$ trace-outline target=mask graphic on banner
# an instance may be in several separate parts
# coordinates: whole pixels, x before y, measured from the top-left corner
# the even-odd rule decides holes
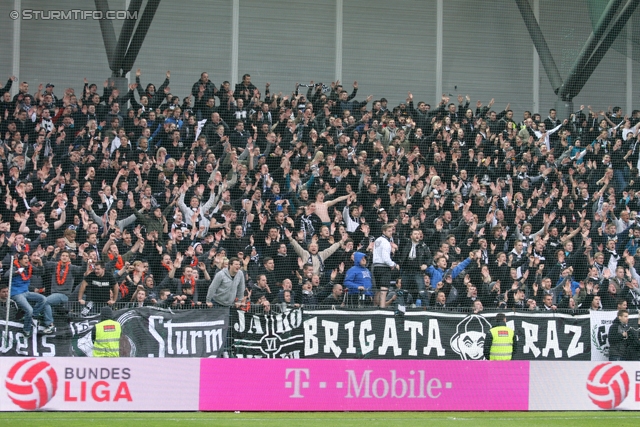
[[[456,332],[451,338],[450,342],[451,348],[455,353],[459,355],[462,360],[484,360],[484,345],[486,333],[491,329],[491,325],[484,317],[477,315],[470,315],[461,321],[456,327]]]
[[[628,394],[630,385],[628,373],[620,366],[610,363],[604,363],[596,366],[590,373],[587,382],[587,388],[589,397],[594,404],[603,409],[613,409],[617,407],[624,401]]]

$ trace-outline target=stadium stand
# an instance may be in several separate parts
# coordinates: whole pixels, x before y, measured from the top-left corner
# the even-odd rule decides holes
[[[298,85],[285,96],[255,86],[248,73],[235,88],[213,82],[207,72],[195,77],[191,93],[169,93],[170,71],[160,87],[143,83],[141,70],[125,94],[105,82],[101,89],[85,80],[82,90],[65,89],[57,93],[52,83],[33,88],[11,76],[3,89],[0,107],[0,216],[0,254],[4,284],[13,273],[12,296],[25,292],[45,303],[34,311],[60,316],[97,314],[104,303],[123,309],[150,306],[172,309],[204,309],[220,306],[265,313],[299,307],[314,309],[325,307],[407,310],[446,310],[477,313],[488,310],[579,313],[604,310],[638,309],[640,305],[639,275],[635,268],[640,242],[640,180],[638,176],[640,111],[595,111],[583,106],[568,119],[560,120],[554,110],[515,117],[508,104],[503,110],[459,94],[455,99],[444,94],[438,106],[415,101],[411,93],[398,105],[360,95],[358,82]],[[389,268],[389,274],[372,275],[376,267]],[[12,97],[9,90],[18,83],[19,93]]]

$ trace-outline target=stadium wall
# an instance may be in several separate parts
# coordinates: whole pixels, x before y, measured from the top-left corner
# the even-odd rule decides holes
[[[421,361],[327,360],[149,359],[5,358],[0,365],[0,411],[46,410],[51,411],[361,411],[440,411],[609,410],[640,410],[640,372],[637,362],[555,362]],[[165,390],[170,383],[174,392],[160,398],[156,390]]]
[[[161,2],[133,69],[142,68],[142,82],[160,85],[167,69],[172,71],[171,92],[186,97],[201,71],[208,71],[214,83],[239,81],[243,73],[250,73],[255,84],[262,90],[269,81],[273,91],[287,93],[293,89],[294,83],[330,82],[338,78],[349,88],[355,79],[361,84],[358,98],[386,96],[393,106],[404,100],[410,89],[417,100],[437,102],[441,93],[470,94],[473,103],[479,99],[485,104],[495,97],[495,109],[502,109],[509,101],[518,119],[526,108],[543,114],[554,105],[556,99],[541,65],[534,73],[534,49],[514,0],[479,2],[471,0],[441,1],[398,0],[392,3],[381,1],[332,0],[320,3],[307,0],[294,3],[283,1],[230,0],[215,2],[196,0],[187,3]],[[110,74],[98,22],[94,20],[12,20],[9,16],[13,8],[43,10],[41,2],[34,0],[0,2],[0,56],[0,77],[18,73],[19,80],[30,82],[32,91],[40,83],[54,82],[58,95],[68,86],[80,92],[84,76],[100,85]],[[586,1],[572,2],[533,0],[532,5],[538,12],[541,27],[562,76],[566,75],[592,29]],[[627,73],[626,56],[611,48],[573,104],[592,104],[595,110],[606,109],[609,104],[624,106],[640,94],[640,73]],[[19,62],[13,67],[13,25],[20,25]],[[94,4],[71,0],[60,6],[66,10],[92,8]],[[110,0],[110,10],[123,10],[126,2]],[[238,17],[237,34],[233,30],[234,6]],[[442,40],[442,59],[438,61],[438,40]],[[442,16],[442,33],[438,34],[437,16]],[[114,21],[115,30],[118,35],[122,21]],[[638,19],[631,19],[631,26],[637,26]]]

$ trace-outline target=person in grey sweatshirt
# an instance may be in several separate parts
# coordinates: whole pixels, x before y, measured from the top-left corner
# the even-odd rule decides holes
[[[207,292],[206,301],[208,307],[226,307],[239,306],[244,297],[245,287],[245,281],[244,274],[241,270],[241,263],[239,259],[232,257],[229,261],[229,266],[217,272]]]

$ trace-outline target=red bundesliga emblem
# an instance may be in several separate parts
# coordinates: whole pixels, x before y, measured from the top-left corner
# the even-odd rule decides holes
[[[5,384],[9,398],[18,406],[23,409],[30,410],[36,410],[45,406],[53,397],[56,393],[58,382],[58,378],[56,372],[52,366],[44,360],[31,358],[16,363],[10,370],[5,380]]]
[[[506,331],[498,331],[498,335],[501,337],[504,336],[508,336],[508,332]]]
[[[103,331],[106,332],[111,332],[115,331],[115,326],[113,325],[104,325],[103,327]]]
[[[630,389],[630,382],[628,374],[621,366],[607,362],[597,365],[590,373],[586,385],[589,397],[594,404],[603,409],[613,409],[619,406],[626,398]]]

